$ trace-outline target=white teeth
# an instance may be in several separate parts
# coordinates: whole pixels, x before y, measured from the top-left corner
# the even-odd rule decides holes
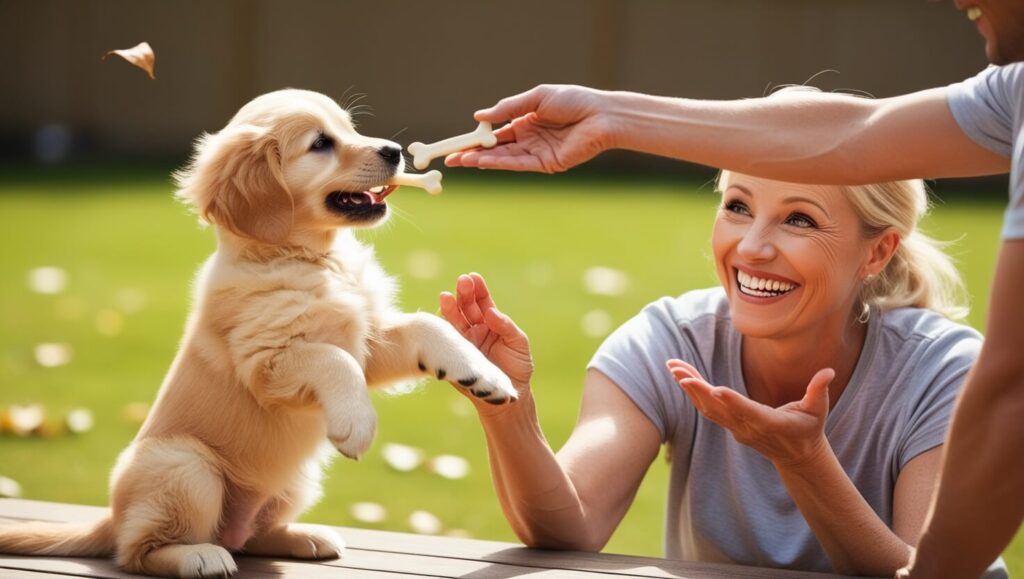
[[[374,193],[380,193],[384,191],[385,187],[383,186],[378,186],[371,188],[367,191]]]
[[[751,276],[741,271],[737,270],[737,280],[743,293],[763,297],[771,297],[783,294],[795,288],[797,286],[791,283],[777,280],[770,280]]]
[[[966,15],[971,21],[975,21],[979,19],[982,15],[982,11],[979,7],[973,6],[966,10]]]

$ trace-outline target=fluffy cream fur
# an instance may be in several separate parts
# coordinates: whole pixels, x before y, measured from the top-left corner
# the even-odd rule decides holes
[[[429,314],[402,314],[393,308],[395,285],[376,263],[371,249],[357,242],[350,229],[378,224],[387,216],[386,193],[375,189],[403,167],[394,143],[357,134],[347,113],[329,98],[309,91],[285,90],[260,96],[242,108],[221,132],[200,138],[192,164],[176,175],[180,188],[177,195],[217,229],[218,249],[202,267],[195,283],[193,307],[181,345],[151,412],[134,442],[122,453],[111,479],[112,516],[92,526],[10,525],[0,527],[0,553],[114,556],[125,571],[176,577],[223,576],[237,570],[230,552],[309,558],[330,558],[342,555],[343,542],[329,529],[289,523],[319,497],[321,469],[335,449],[357,459],[372,443],[377,421],[366,388],[429,374],[443,378],[492,403],[503,403],[516,397],[509,380],[443,320]],[[339,202],[341,192],[355,194]]]

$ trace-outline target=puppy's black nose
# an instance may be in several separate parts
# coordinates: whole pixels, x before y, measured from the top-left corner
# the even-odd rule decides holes
[[[378,151],[379,155],[388,163],[392,165],[397,165],[402,157],[402,151],[400,148],[392,146],[383,146]]]

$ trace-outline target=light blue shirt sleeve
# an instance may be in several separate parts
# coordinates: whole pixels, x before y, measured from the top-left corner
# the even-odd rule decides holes
[[[948,103],[955,120],[967,136],[990,151],[1011,159],[1010,188],[1010,201],[1006,211],[1002,233],[1002,239],[1024,239],[1024,141],[1021,137],[1021,127],[1024,122],[1024,63],[1015,63],[1003,67],[990,66],[974,77],[950,86],[947,92]]]

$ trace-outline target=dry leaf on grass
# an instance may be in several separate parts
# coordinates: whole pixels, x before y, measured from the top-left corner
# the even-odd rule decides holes
[[[146,42],[142,42],[136,46],[128,49],[113,50],[106,53],[102,58],[104,60],[109,56],[113,54],[118,55],[130,63],[146,72],[151,79],[155,80],[155,75],[154,71],[155,65],[155,55],[150,45]]]

